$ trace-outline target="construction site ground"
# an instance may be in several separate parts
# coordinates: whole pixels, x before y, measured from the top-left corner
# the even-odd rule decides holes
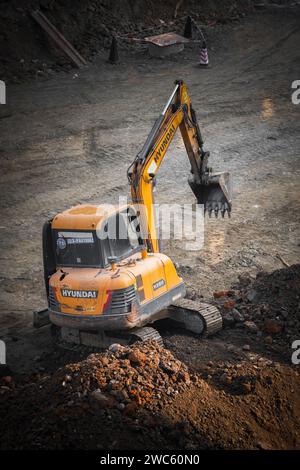
[[[299,189],[300,107],[291,103],[292,82],[300,77],[300,7],[291,8],[260,11],[238,21],[208,28],[210,66],[202,69],[198,64],[200,43],[192,42],[180,55],[162,59],[148,57],[146,49],[124,50],[117,65],[108,64],[103,54],[85,69],[58,73],[46,80],[41,75],[29,83],[10,85],[8,92],[8,104],[0,108],[1,208],[0,245],[1,271],[0,338],[6,341],[8,364],[12,372],[12,379],[0,379],[0,419],[9,431],[0,440],[0,448],[154,448],[300,448],[299,365],[292,365],[292,341],[299,339],[300,299],[299,238],[300,206]],[[59,390],[68,375],[83,368],[89,381],[90,365],[67,366],[86,359],[92,351],[85,349],[63,349],[53,345],[48,326],[36,331],[32,325],[32,311],[46,306],[42,262],[41,232],[44,221],[64,209],[80,203],[118,203],[118,195],[130,196],[125,171],[140,148],[172,89],[175,78],[186,80],[214,169],[231,172],[234,188],[232,219],[205,219],[204,247],[196,251],[186,251],[181,240],[163,241],[164,252],[172,257],[187,285],[189,297],[216,303],[222,311],[225,328],[213,338],[203,340],[162,322],[157,326],[165,341],[166,353],[152,343],[149,347],[159,363],[182,361],[168,371],[162,366],[165,376],[153,379],[145,396],[120,399],[108,387],[111,376],[93,386],[89,384],[75,398]],[[178,134],[159,173],[156,196],[156,202],[186,204],[193,203],[193,195],[187,183],[189,166],[182,140]],[[135,368],[147,359],[130,360],[128,350],[121,358],[124,367]],[[131,374],[137,389],[144,386],[143,373],[133,370]],[[114,399],[96,397],[98,389]],[[151,395],[153,389],[162,396]]]

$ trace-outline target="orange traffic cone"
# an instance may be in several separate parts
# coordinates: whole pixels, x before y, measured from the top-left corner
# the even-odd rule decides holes
[[[200,60],[199,62],[201,66],[208,66],[209,62],[208,53],[206,44],[205,40],[203,40],[201,49],[200,50]]]
[[[119,60],[118,49],[117,40],[115,36],[112,39],[108,61],[112,64],[116,64]]]

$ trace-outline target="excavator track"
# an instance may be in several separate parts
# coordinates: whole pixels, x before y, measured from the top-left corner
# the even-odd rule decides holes
[[[163,347],[164,346],[163,339],[157,330],[151,327],[142,327],[134,330],[131,334],[131,342],[140,341],[144,342],[149,340],[153,340],[157,341],[158,344]]]
[[[207,336],[213,335],[222,329],[222,317],[219,311],[215,306],[208,304],[184,298],[182,298],[173,303],[169,308],[171,309],[171,318],[185,324],[185,328],[197,334],[201,334]]]

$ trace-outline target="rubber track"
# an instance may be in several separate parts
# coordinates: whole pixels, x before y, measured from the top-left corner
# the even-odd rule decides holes
[[[140,327],[142,328],[137,328],[132,334],[132,336],[137,338],[143,342],[147,341],[148,340],[153,340],[157,341],[160,346],[164,346],[162,338],[157,330],[151,327]]]

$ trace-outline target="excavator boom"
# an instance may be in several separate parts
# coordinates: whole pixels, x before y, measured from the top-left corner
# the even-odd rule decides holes
[[[212,169],[208,165],[209,152],[204,150],[204,144],[198,122],[188,94],[187,87],[183,81],[176,81],[174,89],[162,112],[156,121],[142,149],[138,154],[128,170],[128,177],[131,187],[131,192],[133,203],[139,205],[141,212],[145,212],[141,217],[147,227],[146,231],[147,235],[146,243],[148,247],[148,251],[159,252],[158,235],[155,220],[153,197],[153,186],[157,172],[172,141],[179,127],[182,136],[191,166],[191,173],[188,182],[197,199],[197,203],[204,206],[204,212],[208,212],[210,217],[213,211],[216,217],[220,211],[223,218],[226,212],[230,217],[231,207],[231,191],[229,173],[212,173]]]

